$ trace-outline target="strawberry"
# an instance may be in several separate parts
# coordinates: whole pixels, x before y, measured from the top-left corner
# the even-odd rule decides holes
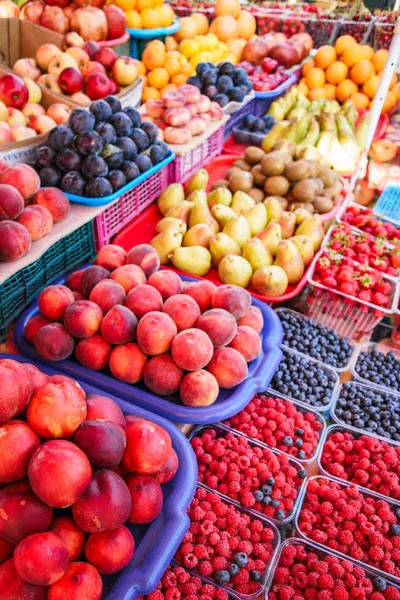
[[[323,282],[325,286],[332,288],[336,288],[337,286],[337,282],[334,277],[327,277]]]
[[[372,254],[378,257],[382,257],[385,253],[385,249],[384,244],[382,238],[378,238],[375,242],[375,243],[372,244],[371,249]]]
[[[338,282],[343,283],[348,282],[352,282],[353,280],[353,270],[352,270],[348,268],[344,268],[338,273],[337,280]]]
[[[352,223],[354,227],[361,229],[362,229],[366,226],[368,221],[366,216],[364,215],[360,215],[356,217],[355,217]]]
[[[371,249],[369,245],[368,241],[364,240],[366,241],[357,242],[354,247],[355,251],[359,254],[371,255]]]
[[[362,274],[358,279],[360,284],[361,289],[372,289],[375,285],[376,281],[371,272],[367,272],[369,273]]]
[[[372,267],[378,271],[381,272],[386,272],[386,271],[388,264],[388,260],[386,257],[378,258],[380,257],[376,257],[371,260],[370,265]]]
[[[382,280],[375,285],[374,291],[389,296],[392,290],[392,287],[389,282]]]
[[[352,248],[345,248],[343,253],[345,257],[353,258],[353,260],[356,256],[356,253],[354,249]]]
[[[342,258],[341,265],[343,267],[351,267],[353,271],[353,269],[354,261],[350,258],[352,257],[345,256]]]
[[[355,260],[359,263],[363,265],[368,265],[369,263],[369,256],[366,254],[361,253],[356,255]]]
[[[388,306],[390,300],[389,297],[379,292],[377,292],[372,294],[372,296],[371,300],[373,304],[384,307]]]
[[[396,228],[394,224],[389,222],[386,222],[382,225],[385,227],[387,234],[388,237],[392,236],[395,233],[396,229]]]
[[[327,256],[321,256],[323,257],[319,258],[317,262],[316,261],[315,269],[317,273],[325,271],[330,268],[331,264],[331,262]]]
[[[377,237],[382,237],[386,239],[387,239],[387,232],[385,227],[383,226],[385,225],[378,225],[374,230],[374,236]]]
[[[353,282],[344,282],[339,284],[339,291],[340,291],[348,295],[353,295],[356,291],[356,284]]]
[[[395,269],[396,269],[400,268],[400,251],[399,249],[395,249],[392,253],[391,258],[390,257],[391,266]]]
[[[371,292],[368,290],[361,290],[358,294],[358,298],[363,301],[366,302],[371,302]]]
[[[386,273],[388,276],[395,277],[397,276],[397,273],[395,268],[389,265],[387,268]]]

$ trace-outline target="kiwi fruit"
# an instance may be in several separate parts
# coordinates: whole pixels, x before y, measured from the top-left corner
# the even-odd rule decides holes
[[[293,182],[297,182],[303,180],[309,179],[312,175],[312,170],[310,166],[307,162],[303,160],[298,160],[300,161],[293,162],[286,165],[285,172],[285,176],[289,181]]]
[[[313,203],[314,208],[317,212],[322,214],[330,212],[333,208],[334,205],[332,200],[331,199],[324,196],[317,196]]]
[[[298,201],[307,203],[308,202],[312,203],[318,195],[318,186],[316,182],[310,179],[305,179],[307,180],[298,181],[293,188],[292,192],[295,199]]]
[[[338,182],[338,174],[333,170],[329,168],[323,167],[320,170],[318,177],[323,181],[325,187],[331,187],[337,180]]]
[[[311,170],[312,177],[318,177],[320,170],[320,166],[318,162],[309,160],[306,160],[306,163],[310,166]]]
[[[245,171],[249,172],[251,170],[252,166],[243,159],[239,159],[235,161],[232,166],[240,168],[243,171]]]
[[[331,186],[333,187],[328,187],[324,188],[323,193],[324,197],[330,198],[334,204],[338,201],[340,195],[340,191],[335,187]]]
[[[271,195],[284,196],[288,191],[290,186],[289,182],[285,177],[281,176],[271,176],[266,179],[264,186],[264,190],[267,195]]]
[[[260,164],[256,164],[258,165],[253,166],[251,170],[251,174],[253,175],[254,183],[256,186],[263,187],[266,179],[266,175],[263,173],[262,168]]]
[[[265,196],[264,191],[258,188],[251,188],[248,193],[249,196],[257,203],[263,202]]]
[[[233,194],[237,191],[242,191],[247,193],[253,186],[253,175],[249,172],[243,171],[239,173],[235,173],[230,177],[229,182],[229,188]]]
[[[255,165],[259,164],[265,155],[265,153],[261,148],[253,146],[249,146],[248,148],[247,146],[244,156],[244,160],[251,165]]]
[[[294,157],[296,152],[296,144],[289,140],[283,139],[276,142],[272,149],[274,151],[282,151],[287,153],[291,156]]]
[[[212,191],[219,188],[229,188],[229,181],[227,180],[217,180],[217,181],[213,183],[211,187],[211,191]]]
[[[324,184],[321,179],[317,178],[318,177],[314,177],[310,179],[315,182],[317,184],[318,188],[318,195],[322,195],[324,190]]]
[[[264,156],[260,164],[262,172],[267,176],[275,176],[283,174],[285,170],[285,166],[284,153],[277,152],[273,152]]]
[[[314,208],[313,204],[309,203],[304,203],[296,201],[292,202],[291,202],[288,208],[289,212],[293,212],[299,209],[308,210],[306,211],[312,214],[314,212]]]
[[[236,166],[233,166],[229,168],[226,173],[226,179],[229,180],[230,178],[234,173],[241,172],[244,170]]]

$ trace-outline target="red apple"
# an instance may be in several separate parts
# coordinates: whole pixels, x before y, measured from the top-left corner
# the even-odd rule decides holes
[[[22,113],[26,119],[28,123],[35,117],[46,113],[45,109],[39,104],[31,103],[27,103],[22,109]]]
[[[70,4],[71,0],[46,0],[46,5],[51,6],[57,6],[61,8],[63,8]]]
[[[55,56],[59,56],[61,54],[61,50],[55,45],[51,43],[47,43],[40,45],[36,52],[35,59],[36,57],[36,62],[39,68],[46,73],[50,62]]]
[[[62,71],[58,79],[58,83],[63,91],[69,94],[71,94],[82,90],[84,85],[84,78],[80,71],[72,67],[68,67]]]
[[[83,48],[85,43],[84,39],[81,36],[75,32],[68,32],[64,37],[62,44],[64,50],[71,47],[78,48]]]
[[[125,34],[127,26],[127,21],[126,16],[123,10],[114,4],[110,4],[105,6],[103,10],[107,21],[108,30],[108,34],[107,39],[115,39],[119,38]]]
[[[71,48],[67,48],[66,53],[67,54],[73,57],[79,69],[80,69],[91,60],[87,52],[82,48],[74,47],[69,47]]]
[[[44,10],[44,6],[41,0],[34,0],[25,4],[22,8],[20,14],[20,19],[29,21],[35,24],[39,25],[41,16]]]
[[[0,18],[18,18],[20,14],[20,10],[18,6],[13,2],[9,0],[1,0],[0,3]]]
[[[89,76],[97,74],[106,75],[106,71],[103,65],[95,61],[90,61],[84,65],[81,69],[81,72],[85,80],[86,81]]]
[[[16,61],[13,67],[13,71],[20,77],[28,77],[34,81],[38,79],[41,74],[41,70],[37,67],[36,60],[31,58],[23,58]]]
[[[278,63],[286,68],[289,68],[293,66],[297,63],[299,59],[299,55],[294,46],[288,43],[279,43],[272,47],[269,53],[269,56],[277,61]]]
[[[91,100],[95,100],[103,98],[110,95],[110,82],[109,78],[105,75],[101,74],[95,74],[89,76],[86,81],[85,91],[87,95]]]
[[[38,80],[37,83],[41,86],[45,87],[45,88],[57,93],[61,94],[62,92],[57,80],[57,76],[50,74],[46,73],[48,74],[41,75]]]
[[[69,30],[69,20],[60,7],[56,6],[46,6],[40,18],[39,24],[42,26],[55,31],[63,35]]]
[[[81,35],[85,40],[102,41],[106,40],[108,29],[106,17],[104,12],[96,7],[86,6],[75,11],[71,19],[71,29]]]
[[[133,58],[127,57],[119,57],[114,63],[112,69],[112,76],[115,82],[119,85],[124,87],[132,84],[136,79],[138,75],[138,70]]]
[[[119,93],[120,91],[118,84],[112,79],[110,79],[110,90],[109,94],[111,95],[115,95]]]
[[[2,145],[10,143],[13,141],[13,137],[11,127],[6,123],[2,121],[0,121],[0,145]]]
[[[95,60],[94,59],[95,54],[97,53],[100,48],[100,47],[96,42],[89,40],[90,41],[86,41],[83,47],[83,48],[87,53],[89,56],[91,61]]]
[[[16,108],[20,108],[28,102],[29,93],[27,87],[21,78],[11,74],[5,75],[0,78],[0,100],[7,106]]]
[[[53,103],[47,110],[47,116],[54,120],[58,124],[62,124],[66,123],[69,119],[70,114],[72,110],[67,106],[61,103]]]
[[[110,69],[116,60],[117,60],[118,56],[115,51],[111,48],[107,47],[103,47],[94,55],[94,60],[98,62],[104,66],[106,70]]]

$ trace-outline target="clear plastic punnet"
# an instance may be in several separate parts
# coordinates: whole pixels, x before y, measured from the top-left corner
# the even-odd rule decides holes
[[[390,352],[394,354],[396,359],[400,362],[400,351],[390,346],[382,344],[367,342],[358,346],[354,355],[351,365],[351,370],[353,379],[367,385],[371,385],[390,393],[395,392],[400,393],[400,381],[399,384],[399,389],[378,383],[361,375],[358,369],[360,362],[360,355],[365,353],[369,354],[375,352],[386,355]],[[368,375],[368,371],[367,369],[366,375]],[[400,370],[400,364],[399,366],[399,372]]]

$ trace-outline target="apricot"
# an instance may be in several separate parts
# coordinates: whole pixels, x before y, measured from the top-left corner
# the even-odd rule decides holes
[[[64,576],[55,583],[50,586],[48,593],[47,600],[65,600],[69,598],[76,600],[100,600],[102,595],[103,585],[102,580],[96,568],[85,562],[71,562],[68,567],[67,571]]]
[[[85,271],[85,269],[81,269],[70,274],[67,280],[67,285],[70,290],[77,292],[82,293],[81,285],[81,281],[83,274]]]
[[[70,204],[68,199],[64,193],[60,189],[53,187],[41,188],[33,197],[33,204],[44,206],[51,214],[55,224],[64,220],[68,217],[70,210]]]
[[[263,315],[261,311],[258,307],[254,306],[250,306],[248,312],[242,317],[237,322],[238,326],[246,326],[250,327],[256,331],[257,333],[261,333],[264,323]]]
[[[147,357],[136,343],[129,343],[129,344],[117,346],[112,351],[109,360],[109,367],[112,374],[115,378],[126,383],[135,384],[143,378],[144,370],[147,361]]]
[[[241,353],[247,362],[250,362],[259,356],[261,349],[261,339],[258,333],[250,327],[246,326],[239,326],[237,329],[237,333],[230,343],[229,346],[235,349]]]
[[[147,284],[134,287],[127,295],[125,304],[135,315],[139,319],[149,312],[162,310],[163,300],[161,295],[157,289]]]
[[[124,288],[118,283],[110,279],[104,279],[95,286],[90,293],[89,300],[96,303],[102,310],[105,315],[114,305],[125,305],[126,295]]]
[[[131,508],[131,498],[128,487],[122,478],[113,471],[105,469],[101,469],[93,472],[93,476],[88,488],[79,501],[75,503],[72,509],[73,516],[77,524],[85,531],[93,533],[112,530],[122,526],[129,516]]]
[[[124,430],[118,425],[110,421],[96,420],[86,420],[77,430],[74,435],[73,441],[88,457],[91,463],[94,468],[111,468],[117,466],[121,461],[126,445],[126,435]]]
[[[90,534],[85,547],[85,555],[87,560],[103,575],[109,575],[117,572],[129,564],[134,554],[135,544],[132,534],[126,526],[122,526],[112,531],[107,531],[99,533],[92,533]]]
[[[201,369],[209,363],[213,355],[214,348],[210,339],[206,333],[199,329],[192,328],[180,332],[173,340],[171,348],[172,357],[178,366],[187,371],[193,371]]]
[[[72,291],[67,287],[63,285],[50,285],[43,289],[38,298],[38,306],[42,315],[52,321],[57,321],[62,322],[66,308],[75,301]]]
[[[126,263],[127,253],[123,248],[114,244],[108,244],[100,249],[95,259],[93,264],[101,266],[110,271],[110,272]]]
[[[0,566],[10,559],[13,556],[15,545],[8,542],[4,539],[0,537]],[[2,591],[1,586],[1,570],[0,573],[0,592]]]
[[[74,338],[69,334],[61,323],[52,323],[41,328],[36,335],[34,339],[35,350],[44,358],[51,361],[58,361],[67,359],[73,353],[74,347]]]
[[[213,308],[219,308],[224,309],[233,315],[236,320],[237,320],[244,316],[248,311],[251,305],[251,297],[248,291],[243,288],[234,285],[227,284],[217,287],[214,293],[212,302],[213,304]]]
[[[0,221],[0,262],[12,262],[19,259],[28,253],[31,247],[31,238],[27,229],[19,223],[15,221],[3,220],[5,221]]]
[[[77,560],[82,556],[87,536],[85,532],[77,525],[71,516],[61,516],[54,519],[51,524],[49,530],[59,537],[63,542],[67,550],[69,561],[73,561]]]
[[[138,475],[130,475],[125,479],[131,496],[132,504],[131,510],[128,519],[129,523],[140,524],[149,523],[155,519],[161,512],[163,504],[163,496],[160,484],[150,476],[146,475]]]
[[[167,461],[172,448],[172,444],[171,439],[167,431],[158,425],[146,420],[141,419],[130,423],[126,427],[127,442],[122,461],[124,466],[128,471],[144,475],[152,475],[161,469]]]
[[[194,407],[208,406],[212,404],[217,400],[219,393],[219,385],[217,380],[210,372],[203,370],[199,370],[186,374],[182,381],[180,389],[180,397],[183,404],[187,406],[196,406]]]
[[[172,448],[168,458],[166,462],[161,469],[152,475],[153,478],[161,485],[162,485],[173,479],[178,470],[179,466],[179,459],[177,454],[173,448]]]
[[[231,388],[239,384],[245,380],[248,374],[248,370],[247,363],[242,354],[233,348],[224,347],[215,350],[213,357],[208,365],[207,369],[216,379],[220,387],[225,388]]]
[[[206,333],[210,339],[214,347],[217,348],[224,346],[230,343],[234,337],[237,331],[237,323],[235,317],[227,311],[223,309],[210,309],[202,314],[197,323],[197,327]]]
[[[31,398],[33,391],[33,387],[30,378],[26,376],[25,371],[21,363],[10,359],[2,359],[0,362],[0,388],[1,392],[0,413],[0,425],[6,423],[15,416],[25,409]]]
[[[138,321],[134,313],[124,306],[120,305],[114,305],[108,312],[103,319],[101,326],[101,333],[104,339],[111,344],[116,345],[126,344],[135,340],[137,325],[138,327]]]
[[[27,476],[29,462],[33,453],[40,445],[40,439],[28,424],[19,420],[11,420],[0,427],[0,454],[2,458],[0,462],[0,483],[5,484],[15,482]]]
[[[25,208],[19,217],[17,222],[24,226],[28,231],[33,242],[36,241],[49,234],[53,227],[53,221],[51,213],[44,207],[39,205],[33,205]]]
[[[202,313],[211,308],[213,295],[218,286],[207,280],[201,281],[193,282],[188,282],[185,287],[184,293],[192,297],[196,301],[199,306]]]
[[[176,393],[184,374],[183,370],[176,365],[170,354],[161,354],[151,358],[147,363],[144,370],[144,381],[146,385],[151,391],[157,395],[164,396]]]
[[[0,221],[5,220],[14,220],[18,218],[22,212],[24,208],[24,200],[22,196],[18,190],[10,185],[0,184]]]
[[[39,498],[50,506],[58,508],[65,508],[77,502],[89,486],[91,478],[91,467],[88,457],[74,444],[65,440],[52,440],[43,444],[33,453],[28,469],[28,477],[33,490]]]
[[[147,278],[151,276],[153,273],[157,272],[160,266],[160,260],[158,254],[150,244],[139,244],[141,245],[134,246],[128,253],[126,260],[126,264],[134,264],[140,267],[144,272]]]
[[[139,266],[132,264],[128,264],[115,269],[109,277],[121,285],[127,293],[136,286],[141,285],[146,283],[146,276],[143,270]]]
[[[84,271],[81,278],[81,293],[87,298],[89,297],[92,290],[99,282],[110,277],[110,271],[100,266],[96,265],[92,265],[87,268]]]
[[[47,588],[40,586],[36,586],[32,585],[20,578],[15,569],[14,560],[10,559],[0,567],[0,597],[9,600],[47,600]]]
[[[167,270],[161,270],[151,275],[146,283],[156,288],[160,293],[164,301],[170,297],[177,294],[181,294],[183,290],[183,283],[180,277],[175,272]]]
[[[39,176],[33,168],[26,164],[16,164],[9,167],[0,174],[0,183],[9,185],[17,189],[25,200],[30,198],[39,190],[40,184],[40,180]]]
[[[88,368],[94,370],[101,370],[107,367],[112,349],[112,345],[107,342],[101,335],[93,335],[95,336],[80,340],[75,347],[75,356],[79,363]]]
[[[152,311],[143,316],[138,325],[136,334],[138,343],[142,351],[148,355],[155,355],[167,352],[170,348],[173,340],[177,333],[177,328],[174,322],[169,315],[160,312]]]
[[[24,335],[27,340],[32,343],[34,342],[34,339],[37,333],[42,327],[51,323],[52,321],[41,315],[36,315],[28,320],[24,328]]]
[[[87,420],[102,420],[111,421],[117,424],[124,429],[126,428],[126,421],[121,409],[116,402],[107,397],[95,394],[90,394],[86,396],[87,410]]]
[[[184,330],[195,327],[201,313],[198,305],[194,299],[187,295],[183,294],[178,294],[167,299],[165,302],[162,310],[172,318],[176,325],[178,332]]]
[[[78,300],[68,306],[64,314],[64,326],[68,333],[74,337],[81,339],[88,338],[98,333],[103,319],[103,312],[97,304],[88,300]]]
[[[14,563],[15,569],[20,577],[29,583],[36,585],[50,585],[58,580],[64,575],[67,570],[69,561],[66,547],[62,540],[55,534],[51,532],[44,532],[31,535],[20,542],[17,546],[14,553]]]
[[[22,363],[24,375],[29,379],[30,384],[32,388],[32,394],[39,388],[51,381],[51,377],[43,373],[35,366],[27,363]]]

